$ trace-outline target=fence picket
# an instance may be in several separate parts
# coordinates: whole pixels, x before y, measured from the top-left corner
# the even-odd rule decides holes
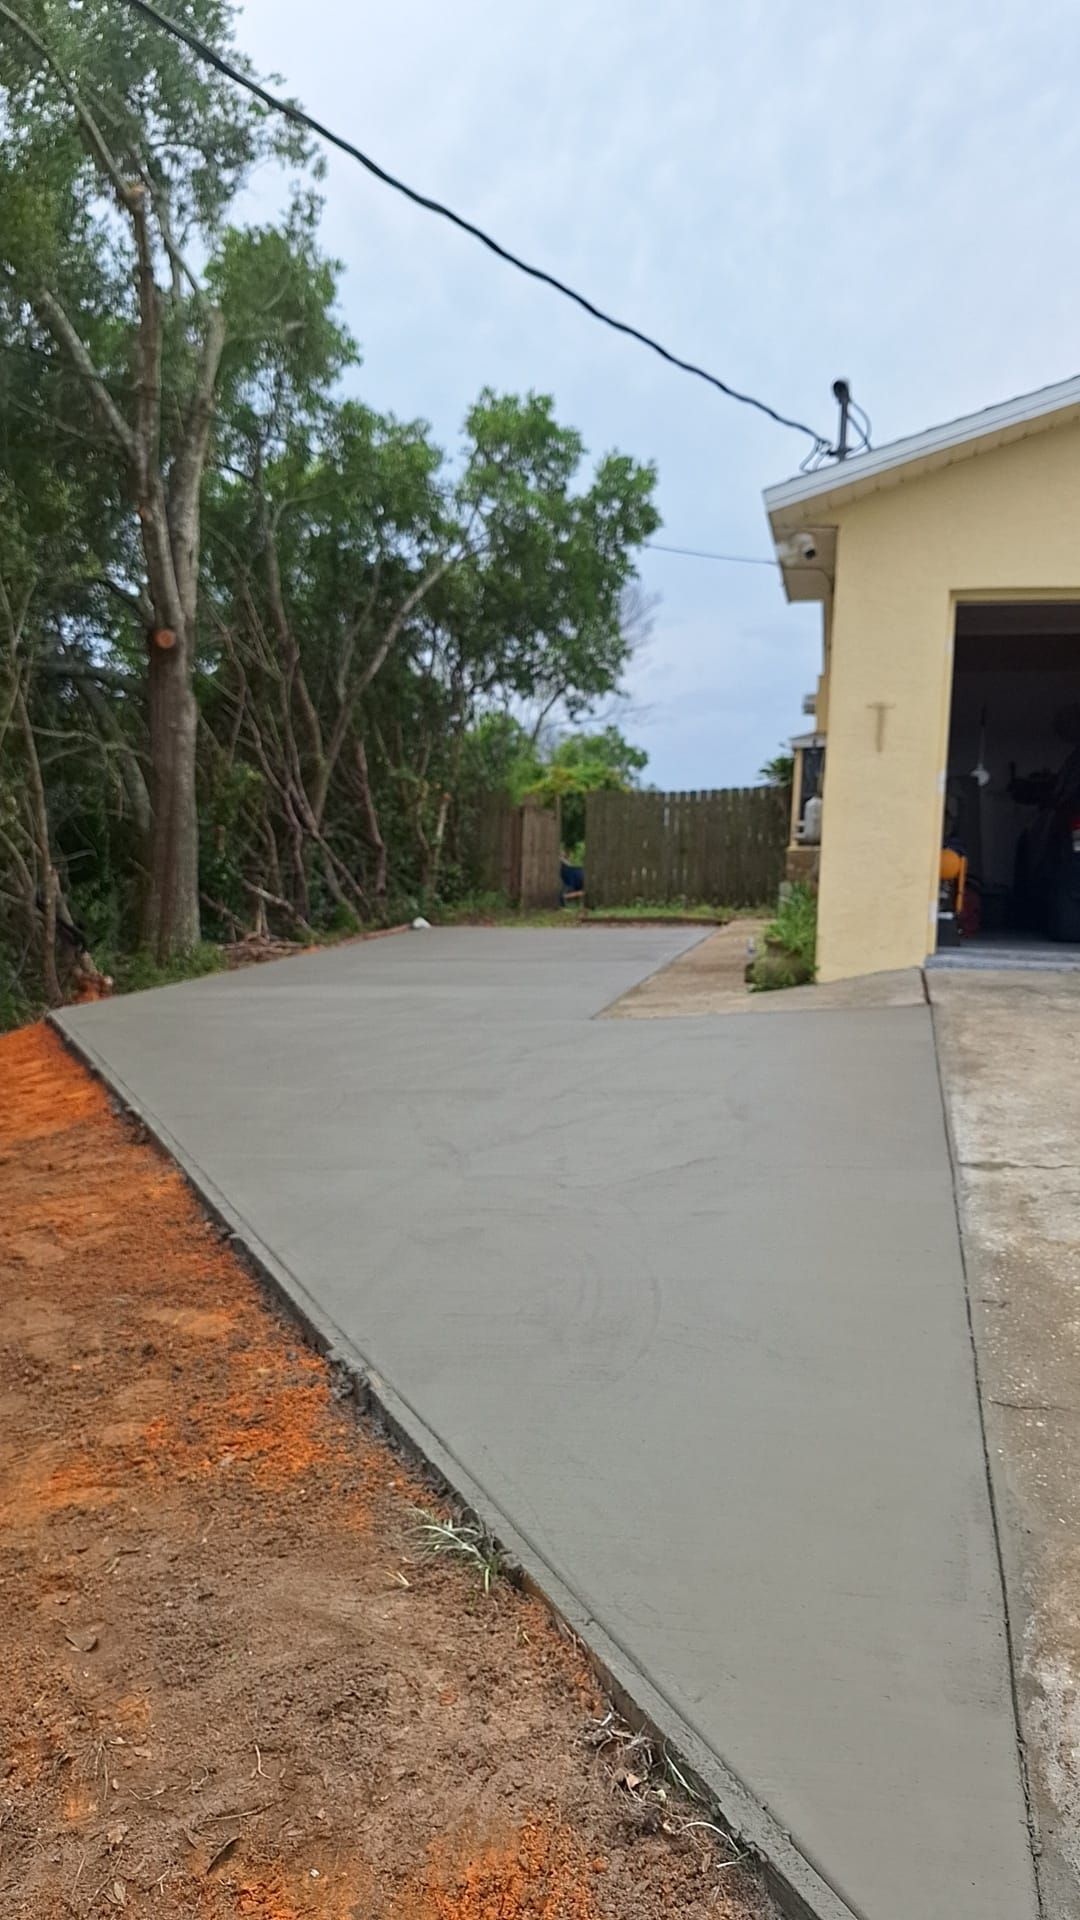
[[[586,806],[586,885],[589,904],[600,908],[677,900],[748,906],[773,902],[782,876],[788,824],[782,795],[777,789],[761,787],[676,793],[600,792],[588,796]]]

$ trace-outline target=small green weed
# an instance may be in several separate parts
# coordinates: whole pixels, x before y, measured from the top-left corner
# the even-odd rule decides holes
[[[448,1555],[464,1560],[479,1574],[485,1593],[490,1593],[493,1582],[503,1572],[503,1556],[486,1531],[470,1524],[452,1522],[427,1509],[413,1509],[413,1532],[420,1554],[426,1557]]]

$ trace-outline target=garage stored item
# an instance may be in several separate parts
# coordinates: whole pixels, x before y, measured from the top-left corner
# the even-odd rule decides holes
[[[967,878],[967,861],[965,856],[953,847],[945,847],[941,852],[939,872],[940,880],[937,925],[937,944],[939,948],[959,944]]]
[[[984,705],[981,712],[978,754],[976,764],[971,770],[971,776],[976,782],[980,789],[989,784],[991,776],[985,762],[987,709]]]
[[[1056,941],[1080,944],[1080,743],[1073,748],[1056,774],[1044,770],[1029,776],[1014,776],[1010,783],[1011,795],[1021,804],[1037,808],[1034,819],[1021,836],[1016,849],[1014,895],[1019,923]],[[1055,717],[1055,731],[1070,741],[1080,730],[1080,708],[1068,707]]]

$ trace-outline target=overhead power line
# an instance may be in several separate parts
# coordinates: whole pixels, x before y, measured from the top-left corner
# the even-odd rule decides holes
[[[109,386],[110,391],[129,397],[139,392],[138,384],[98,373],[87,374],[65,362],[58,362],[56,356],[28,341],[0,342],[0,358],[21,353],[32,356],[64,377],[70,377],[91,386],[101,379]],[[781,562],[766,557],[741,555],[689,548],[652,541],[644,541],[643,548],[665,554],[709,561],[777,568]]]
[[[704,550],[690,549],[646,540],[644,546],[653,551],[711,561],[777,568],[780,564],[777,560],[764,557],[738,555]]]
[[[802,573],[815,573],[831,583],[831,576],[826,568],[809,562],[803,562],[785,565],[780,560],[757,556],[746,556],[707,550],[691,549],[654,542],[646,541],[644,547],[654,551],[709,561],[764,567],[782,571],[789,577]]]
[[[778,424],[809,437],[822,451],[829,449],[829,440],[804,423],[789,417],[757,397],[738,390],[708,370],[673,353],[645,332],[612,316],[553,275],[521,258],[455,210],[403,182],[348,140],[290,102],[270,92],[182,24],[160,12],[146,0],[123,0],[123,4],[186,45],[197,57],[261,101],[265,106],[356,160],[369,173],[417,205],[451,222],[509,265],[560,293],[602,324],[639,342],[675,367],[710,384],[727,397],[759,411]]]

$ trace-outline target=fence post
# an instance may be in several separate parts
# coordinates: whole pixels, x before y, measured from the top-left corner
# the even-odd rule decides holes
[[[557,908],[561,898],[559,869],[560,847],[560,818],[558,806],[546,808],[530,795],[520,809],[521,839],[520,903],[523,910]]]

